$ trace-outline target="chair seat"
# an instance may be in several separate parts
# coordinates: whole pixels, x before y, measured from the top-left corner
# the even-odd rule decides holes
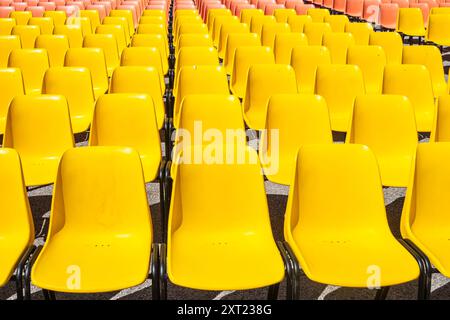
[[[89,127],[92,119],[92,114],[88,115],[84,114],[77,115],[71,114],[71,121],[72,129],[74,133],[78,133],[86,131]]]
[[[415,112],[417,129],[420,132],[431,132],[433,127],[434,116],[434,112],[424,112],[418,111],[416,108]],[[434,108],[430,108],[428,109],[434,110]]]
[[[405,155],[401,156],[378,156],[377,158],[379,165],[382,182],[383,186],[400,187],[406,187],[409,182],[411,166],[413,163],[412,157]]]
[[[284,276],[284,265],[274,240],[270,241],[266,239],[274,239],[270,236],[246,231],[231,233],[225,231],[221,233],[217,230],[213,233],[198,232],[181,228],[174,233],[168,247],[168,271],[169,279],[175,284],[191,288],[205,290],[242,290],[262,287],[281,282]]]
[[[296,152],[285,153],[279,152],[279,158],[275,157],[272,159],[267,159],[267,161],[262,161],[262,164],[265,174],[270,181],[280,184],[289,185],[291,184],[295,171],[296,163]],[[278,159],[278,165],[276,162]]]
[[[161,159],[161,156],[159,152],[152,152],[144,154],[140,154],[141,164],[142,162],[142,167],[144,172],[144,176],[145,182],[150,182],[155,180],[158,176]]]
[[[108,89],[109,88],[105,87],[107,88],[95,87],[93,88],[94,92],[94,95],[96,100],[102,95],[106,93]]]
[[[19,237],[8,235],[0,235],[0,251],[2,256],[0,266],[0,287],[4,286],[9,280],[14,272],[17,265],[21,257],[25,250],[28,243],[25,236],[25,241]]]
[[[51,157],[29,156],[23,156],[23,154],[21,158],[24,176],[26,186],[33,186],[49,184],[54,183],[56,176],[60,158],[62,156],[55,155]]]
[[[430,260],[433,265],[446,277],[450,277],[450,230],[447,228],[437,229],[436,225],[430,226],[430,229],[419,228],[414,228],[414,224],[412,227],[412,231],[414,235],[418,241],[414,241],[424,252]]]
[[[252,110],[249,110],[244,113],[244,119],[247,124],[251,129],[258,130],[262,130],[265,128],[266,118],[266,109],[268,108],[263,108],[252,106]]]
[[[383,287],[404,283],[416,279],[420,273],[418,265],[413,256],[399,243],[392,237],[384,236],[382,240],[378,235],[371,235],[369,231],[357,238],[332,238],[318,237],[314,235],[299,235],[294,231],[294,238],[297,248],[293,247],[296,252],[296,256],[301,256],[304,261],[299,261],[305,273],[311,280],[332,285],[350,287],[367,287],[370,283],[370,276],[375,275],[373,270],[379,270],[380,280],[379,285]],[[349,234],[353,233],[349,229]]]
[[[330,109],[330,117],[331,127],[333,131],[343,132],[347,132],[348,131],[351,119],[351,110],[348,111],[350,112],[341,112],[331,111]]]
[[[142,284],[148,277],[151,247],[151,237],[147,238],[133,234],[115,234],[105,233],[105,230],[95,230],[96,234],[90,235],[81,235],[79,230],[68,231],[63,229],[47,242],[33,267],[31,276],[33,284],[42,288],[62,292],[78,292],[82,293],[105,292],[123,289]],[[76,276],[76,270],[79,270],[80,280],[80,288],[71,287],[71,275]]]

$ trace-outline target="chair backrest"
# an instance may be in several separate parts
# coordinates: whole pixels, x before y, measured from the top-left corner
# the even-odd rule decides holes
[[[307,37],[302,33],[295,33],[291,32],[289,33],[280,33],[275,36],[274,47],[275,62],[278,64],[290,64],[291,58],[292,49],[299,46],[307,46],[308,42]]]
[[[223,24],[228,23],[239,23],[239,19],[235,16],[218,16],[214,18],[212,33],[212,37],[214,46],[218,46],[219,42],[220,34],[220,30]]]
[[[127,45],[125,34],[125,32],[122,26],[123,25],[114,25],[112,24],[108,25],[98,25],[95,31],[96,34],[110,34],[114,36],[117,43],[119,54],[121,54],[123,49],[128,46]]]
[[[68,17],[66,20],[66,25],[76,25],[80,27],[81,31],[83,37],[87,35],[92,34],[92,29],[90,21],[88,17],[82,17],[75,16],[71,17]]]
[[[400,95],[367,95],[365,96],[358,96],[355,101],[353,112],[352,123],[346,137],[346,143],[362,144],[368,146],[374,153],[377,158],[383,185],[387,186],[402,187],[407,187],[418,139],[413,108],[407,97]]]
[[[279,8],[274,10],[274,15],[277,21],[277,22],[286,23],[287,23],[288,17],[297,15],[296,14],[296,11],[292,8]]]
[[[315,89],[316,70],[318,66],[323,65],[331,64],[331,57],[330,52],[325,46],[305,46],[301,47],[296,47],[292,49],[291,58],[291,64],[295,71],[298,89],[298,93],[304,93],[313,94]]]
[[[250,25],[252,17],[257,15],[262,16],[264,15],[264,12],[260,9],[242,9],[240,13],[240,21],[249,25]]]
[[[258,64],[275,64],[274,56],[272,50],[268,47],[259,46],[255,47],[240,47],[236,48],[234,57],[233,66],[233,71],[231,75],[230,85],[232,93],[241,98],[245,97],[244,96],[247,84],[247,77],[250,66]]]
[[[310,8],[312,9],[308,9],[307,14],[308,15],[312,17],[313,22],[319,23],[324,22],[324,19],[325,17],[330,15],[330,13],[328,9],[320,8]]]
[[[274,43],[276,35],[284,33],[290,33],[291,31],[288,23],[270,23],[268,24],[264,24],[262,29],[261,36],[261,42],[263,46],[267,46],[271,48],[273,51],[274,45]]]
[[[49,35],[53,34],[54,25],[53,23],[53,19],[48,17],[33,17],[28,21],[28,25],[34,25],[39,26],[40,30],[40,34],[45,35],[43,34],[47,34]]]
[[[432,130],[434,115],[435,117],[435,108],[433,90],[430,74],[427,68],[422,65],[387,65],[385,68],[383,86],[383,94],[396,94],[403,95],[408,97],[414,109],[415,113],[417,129],[420,132],[429,132]]]
[[[257,33],[260,38],[262,35],[262,31],[263,25],[269,24],[276,23],[276,20],[274,16],[264,16],[256,15],[251,18],[250,27],[250,32],[255,33]]]
[[[19,36],[11,35],[7,35],[3,36],[4,35],[0,36],[0,67],[3,68],[7,67],[9,55],[13,49],[21,49],[21,45],[20,38]]]
[[[124,31],[126,40],[126,44],[128,45],[130,44],[131,32],[130,33],[128,22],[126,18],[124,17],[112,17],[108,16],[104,18],[103,21],[102,25],[121,25]]]
[[[0,233],[4,240],[14,240],[8,245],[23,251],[34,242],[34,228],[33,219],[26,190],[23,179],[21,162],[17,151],[7,148],[0,149],[0,178],[2,182],[0,186],[1,197],[0,214],[0,218],[2,222],[0,225]],[[6,279],[10,279],[11,274]]]
[[[393,30],[396,28],[397,24],[397,18],[399,10],[399,5],[396,3],[381,3],[380,6],[379,22],[382,27]]]
[[[345,32],[348,32],[352,34],[355,40],[355,44],[358,45],[368,45],[369,43],[369,39],[370,35],[373,31],[373,26],[369,23],[364,22],[362,23],[350,23],[345,26]]]
[[[306,23],[303,28],[303,32],[307,36],[309,45],[321,45],[322,43],[323,35],[326,33],[331,33],[332,31],[330,25],[327,23],[317,23],[313,22],[311,23]]]
[[[84,36],[83,45],[84,48],[100,48],[104,52],[105,58],[108,74],[110,76],[115,68],[120,65],[119,59],[120,59],[119,55],[119,51],[117,41],[113,34],[93,34]]]
[[[16,27],[16,23],[15,19],[11,18],[1,18],[0,21],[0,35],[10,35],[12,30],[15,25]]]
[[[63,66],[66,52],[69,48],[69,44],[68,39],[65,35],[41,35],[36,38],[35,44],[35,48],[46,49],[49,57],[49,61],[50,67]]]
[[[424,21],[423,17],[422,12],[419,8],[400,8],[397,20],[397,24],[396,31],[400,32],[406,35],[413,36],[425,36],[425,32]]]
[[[350,125],[354,101],[357,96],[365,94],[364,82],[362,73],[358,66],[354,65],[319,65],[317,69],[315,89],[315,93],[322,96],[326,99],[330,114],[331,126],[334,131],[346,132]],[[345,83],[345,86],[338,86],[337,83]]]
[[[303,144],[314,144],[331,143],[333,142],[328,111],[325,99],[317,95],[301,94],[273,94],[270,99],[267,107],[266,130],[262,132],[259,148],[260,159],[265,170],[265,174],[269,180],[278,183],[289,185],[292,181],[294,174],[295,163],[298,150]],[[272,130],[277,130],[278,138],[272,140]],[[278,166],[274,161],[279,161]]]
[[[156,119],[155,110],[151,97],[145,94],[127,93],[115,93],[101,96],[96,103],[92,123],[89,142],[89,146],[119,146],[132,147],[138,152],[142,159],[145,181],[152,181],[155,177],[155,173],[158,172],[159,161],[146,161],[146,158],[151,158],[158,155],[161,160],[161,147],[158,127]]]
[[[92,81],[95,97],[105,93],[108,89],[108,77],[107,70],[104,53],[102,49],[98,48],[72,48],[66,51],[65,61],[64,65],[72,67],[84,67],[89,69],[91,73]]]
[[[21,45],[23,49],[30,49],[34,48],[35,39],[40,35],[40,27],[35,25],[15,25],[11,31],[11,35],[16,35],[20,37],[21,41]]]
[[[403,42],[401,36],[396,32],[374,32],[370,34],[369,41],[369,45],[381,46],[385,52],[386,58],[386,64],[402,64],[402,58]]]
[[[250,30],[248,25],[243,23],[233,23],[229,24],[226,24],[222,25],[219,36],[218,53],[220,58],[223,59],[225,55],[225,51],[228,38],[229,35],[233,33],[247,33],[251,32],[248,30]]]
[[[365,90],[367,94],[382,94],[384,68],[386,64],[386,57],[383,48],[379,46],[354,46],[347,49],[347,64],[357,65],[361,70],[364,78]]]
[[[2,89],[2,93],[0,96],[0,133],[3,134],[5,129],[5,125],[8,111],[10,104],[14,97],[23,95],[25,94],[24,89],[22,75],[20,69],[16,68],[0,68],[0,85]]]
[[[442,14],[434,14],[429,16],[429,22],[427,30],[426,40],[433,42],[439,45],[447,46],[450,45],[450,38],[448,34],[445,30],[447,30],[450,26],[450,15]]]
[[[345,239],[348,239],[350,230],[354,230],[353,237],[367,237],[367,233],[375,232],[392,236],[387,220],[380,177],[375,156],[368,147],[362,145],[346,144],[318,144],[303,146],[298,153],[295,178],[290,188],[285,218],[284,232],[288,242],[293,241],[292,234],[304,230],[319,230],[332,239],[345,235]],[[322,201],[325,195],[328,201]]]
[[[14,18],[16,21],[16,25],[27,25],[28,21],[32,16],[32,13],[29,11],[16,11],[18,10],[11,12],[9,16],[10,18]]]
[[[63,35],[67,36],[69,43],[70,48],[81,48],[83,44],[83,36],[82,31],[80,25],[74,24],[70,24],[72,25],[56,25],[54,29],[54,34],[57,35]]]
[[[431,130],[430,142],[450,142],[450,95],[443,95],[438,98],[437,107],[437,112],[434,121],[434,125],[432,131]]]
[[[253,65],[249,68],[247,80],[247,86],[243,102],[243,108],[246,122],[249,127],[256,130],[261,130],[265,128],[267,106],[270,98],[273,94],[292,93],[297,93],[297,84],[294,69],[289,65],[284,65],[270,64],[268,65]]]
[[[96,29],[100,24],[101,26],[100,10],[100,6],[95,6],[96,9],[94,9],[80,10],[80,17],[84,17],[89,18],[91,27],[91,32],[94,33]]]
[[[350,23],[349,18],[345,15],[328,15],[330,16],[325,16],[323,22],[327,23],[331,26],[332,32],[345,32],[345,29],[346,25]]]
[[[347,0],[346,2],[345,13],[350,16],[358,18],[362,18],[364,9],[364,0]]]
[[[188,66],[184,67],[180,70],[177,96],[175,97],[174,114],[174,124],[178,123],[178,120],[180,108],[183,98],[191,94],[229,94],[228,83],[225,70],[219,66],[214,66],[203,65],[199,66]]]
[[[331,32],[333,33],[328,33],[323,35],[322,45],[328,48],[330,55],[332,64],[345,64],[347,59],[347,50],[351,47],[355,45],[355,39],[351,33],[345,32],[340,33],[336,32]]]
[[[64,25],[66,20],[67,16],[65,11],[47,11],[45,12],[44,13],[44,17],[51,17],[53,20],[55,26],[58,25]]]
[[[158,128],[163,128],[165,111],[163,100],[163,93],[160,86],[160,77],[156,68],[150,67],[127,66],[125,67],[117,67],[112,74],[109,93],[132,93],[147,94],[152,98],[155,109],[155,113],[158,125]]]
[[[294,16],[289,16],[287,22],[290,26],[291,32],[303,33],[304,29],[304,25],[308,23],[312,23],[312,19],[310,16],[306,15],[296,15]]]
[[[51,67],[45,74],[43,84],[43,93],[49,94],[62,95],[66,97],[68,104],[71,117],[72,129],[74,133],[84,132],[89,128],[92,117],[95,100],[90,71],[84,67]]]
[[[135,237],[139,238],[143,245],[147,246],[149,252],[152,239],[152,226],[150,210],[147,201],[145,186],[140,158],[137,152],[131,148],[117,147],[86,147],[71,149],[64,153],[59,166],[50,216],[51,223],[47,238],[47,242],[53,238],[62,228],[69,228],[95,234],[99,232],[111,234],[131,234]],[[76,172],[83,172],[82,176]],[[99,211],[100,206],[103,210]]]
[[[49,68],[49,61],[46,49],[15,49],[10,52],[8,63],[8,67],[16,68],[20,68],[23,76],[25,91],[26,94],[41,94],[42,84],[45,71]]]

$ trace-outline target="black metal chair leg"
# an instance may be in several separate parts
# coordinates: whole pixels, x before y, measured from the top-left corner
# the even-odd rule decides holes
[[[280,283],[276,283],[268,287],[268,300],[276,300],[278,299],[278,295],[279,291]]]
[[[50,295],[48,290],[43,289],[42,291],[44,296],[44,299],[47,300],[51,300]]]
[[[160,271],[159,275],[160,285],[160,294],[161,300],[167,300],[167,282],[166,261],[166,245],[164,244],[160,244],[159,253],[160,265],[159,263]]]
[[[292,265],[294,279],[293,283],[294,283],[293,289],[292,287],[293,293],[293,299],[296,300],[300,299],[300,279],[301,271],[300,266],[295,256],[295,255],[287,242],[283,242],[283,245],[291,261]]]
[[[14,281],[15,279],[16,291],[16,299],[19,300],[23,300],[23,288],[22,277],[20,277],[17,275],[16,274]]]
[[[160,293],[159,266],[159,245],[157,244],[153,244],[152,247],[151,269],[152,291],[152,300],[160,300]]]
[[[390,287],[388,286],[384,287],[383,287],[377,290],[375,297],[375,300],[385,300],[389,291]]]

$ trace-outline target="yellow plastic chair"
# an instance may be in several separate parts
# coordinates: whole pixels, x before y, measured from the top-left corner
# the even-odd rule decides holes
[[[4,18],[0,19],[0,35],[10,35],[13,28],[16,24],[15,19],[11,18]]]
[[[267,46],[271,48],[273,51],[274,47],[274,44],[276,35],[286,33],[290,33],[291,31],[289,25],[286,23],[269,23],[263,25],[261,33],[261,43],[263,46]]]
[[[43,93],[47,94],[60,95],[64,96],[67,100],[69,108],[72,129],[74,133],[79,133],[88,130],[92,119],[93,112],[95,101],[90,71],[86,68],[80,67],[51,67],[45,74],[43,84]]]
[[[129,28],[130,34],[132,37],[134,35],[136,26],[134,25],[133,16],[132,12],[129,10],[120,10],[116,9],[111,11],[109,16],[112,17],[124,17],[127,19]]]
[[[217,16],[216,18],[215,16],[213,23],[212,34],[211,34],[214,46],[217,48],[219,43],[220,34],[220,30],[223,24],[235,23],[239,23],[239,18],[235,16]]]
[[[347,49],[347,64],[356,65],[360,68],[363,76],[366,94],[382,94],[384,69],[386,65],[386,57],[383,49],[379,46],[354,46]]]
[[[235,153],[244,156],[244,163],[236,163],[190,164],[180,163],[176,166],[168,224],[167,261],[167,277],[173,284],[200,290],[242,290],[262,287],[277,284],[284,279],[284,264],[272,235],[267,202],[265,195],[263,179],[260,173],[261,169],[255,149],[239,145]],[[195,149],[186,148],[182,154],[182,158],[187,153],[194,153]],[[204,191],[199,192],[199,186],[209,186]],[[230,190],[225,193],[218,190]]]
[[[431,263],[445,278],[450,276],[448,260],[449,262],[447,246],[448,239],[445,235],[448,224],[448,204],[447,197],[449,190],[449,170],[447,165],[449,158],[450,145],[446,142],[439,143],[419,144],[417,150],[414,173],[414,175],[408,186],[401,218],[401,234],[404,239],[415,246],[423,253],[422,256],[430,267]],[[431,288],[431,271],[427,276],[426,298],[430,295]]]
[[[248,25],[243,23],[233,23],[229,24],[225,23],[227,24],[223,24],[219,34],[218,52],[219,58],[224,59],[229,34],[244,33],[250,33],[250,31]]]
[[[80,10],[79,13],[80,17],[87,18],[89,19],[91,27],[91,32],[94,33],[97,27],[101,25],[101,21],[100,19],[99,12],[96,10]]]
[[[14,18],[16,21],[16,25],[27,25],[28,22],[32,15],[31,11],[14,11],[12,12],[11,12],[9,17],[12,18]]]
[[[307,15],[309,15],[315,23],[320,23],[324,22],[324,19],[325,17],[330,15],[330,13],[328,9],[322,8],[313,8],[307,10]]]
[[[224,8],[219,8],[215,9],[212,9],[208,10],[207,15],[206,22],[209,32],[210,36],[212,30],[214,18],[217,16],[231,16],[232,14],[231,10]]]
[[[180,107],[184,97],[193,94],[229,94],[228,83],[226,73],[223,67],[217,66],[199,65],[201,66],[185,66],[180,70],[177,97],[175,95],[173,124],[177,128],[179,117]]]
[[[35,44],[35,48],[46,49],[48,54],[49,58],[50,67],[59,67],[64,65],[65,54],[69,48],[69,43],[67,37],[64,35],[41,35],[36,38]]]
[[[267,107],[270,97],[274,94],[293,93],[297,93],[297,85],[295,76],[295,72],[290,65],[280,65],[271,64],[267,65],[253,65],[249,68],[247,80],[247,87],[243,101],[244,119],[250,129],[259,130],[265,129],[267,111]]]
[[[142,16],[166,16],[166,12],[162,10],[150,9],[148,10],[144,10]]]
[[[114,25],[110,24],[112,25],[100,25],[96,28],[95,33],[96,34],[110,34],[114,36],[117,42],[117,46],[120,55],[122,53],[123,49],[127,47],[125,32],[122,26],[120,25]]]
[[[175,56],[177,57],[179,52],[181,48],[186,47],[213,47],[212,37],[208,34],[183,34],[185,35],[180,36],[178,40],[178,45],[175,49]]]
[[[291,58],[291,64],[296,74],[297,85],[299,93],[314,94],[315,87],[316,71],[318,66],[331,64],[331,57],[330,52],[325,46],[305,46],[301,47],[296,47],[292,49]]]
[[[362,73],[358,66],[354,65],[318,65],[316,74],[315,93],[324,97],[327,103],[329,109],[332,131],[347,132],[350,126],[354,101],[357,96],[365,94],[364,82]],[[344,86],[337,84],[345,84]]]
[[[179,25],[177,33],[177,37],[175,41],[177,43],[180,36],[184,34],[208,34],[208,29],[205,23],[184,23]]]
[[[139,25],[137,31],[138,34],[155,34],[162,35],[165,43],[166,49],[167,52],[169,47],[167,37],[167,32],[165,28],[164,24],[146,24],[144,25]]]
[[[56,25],[54,29],[54,34],[57,35],[64,35],[68,38],[70,48],[81,48],[83,44],[83,36],[82,31],[80,25],[73,24],[71,25]]]
[[[90,70],[95,99],[97,99],[101,95],[107,92],[108,88],[108,77],[105,59],[102,49],[96,48],[76,48],[67,50],[64,66],[75,67],[84,67]]]
[[[132,39],[131,44],[132,47],[156,47],[159,51],[161,55],[162,66],[163,70],[163,74],[167,74],[169,70],[168,60],[169,56],[169,53],[167,49],[165,41],[163,36],[159,34],[135,34]]]
[[[53,34],[54,25],[53,20],[52,18],[46,17],[33,17],[29,19],[28,24],[29,25],[34,25],[39,26],[40,30],[40,34],[45,35],[49,35]]]
[[[0,67],[3,68],[7,67],[9,55],[13,49],[21,49],[21,45],[20,38],[19,36],[13,36],[10,35],[6,36],[0,36]]]
[[[7,115],[10,104],[14,97],[25,95],[22,76],[20,69],[16,68],[0,68],[0,86],[2,89],[2,93],[0,96],[0,134],[4,134]]]
[[[112,74],[113,70],[120,65],[119,51],[116,39],[113,34],[92,34],[84,37],[83,46],[85,48],[100,48],[104,52],[106,65],[109,78]]]
[[[308,46],[308,41],[306,37],[303,33],[296,33],[290,32],[292,33],[280,33],[275,36],[274,46],[274,50],[275,62],[278,64],[290,64],[291,58],[292,49],[299,46]]]
[[[40,35],[40,27],[35,25],[15,25],[11,31],[11,35],[15,35],[20,37],[21,41],[21,47],[24,49],[30,49],[34,48],[35,39]]]
[[[331,63],[336,64],[346,64],[347,56],[347,52],[349,48],[355,45],[355,39],[351,33],[341,33],[334,32],[328,33],[323,35],[322,45],[328,48],[330,55],[331,59]]]
[[[307,36],[309,45],[321,45],[322,43],[323,35],[326,33],[331,33],[332,31],[330,25],[327,23],[317,23],[313,22],[311,23],[306,23],[303,28],[303,33]]]
[[[70,122],[70,118],[68,106],[64,96],[56,95],[38,95],[36,96],[16,96],[11,103],[6,122],[5,132],[3,138],[3,147],[15,149],[19,153],[23,168],[23,173],[26,186],[34,186],[50,184],[55,182],[59,161],[63,153],[67,150],[74,147],[74,140]]]
[[[433,125],[433,121],[435,114],[435,109],[433,90],[430,74],[426,67],[422,65],[387,65],[384,72],[383,93],[386,94],[396,94],[403,95],[408,97],[414,109],[417,129],[420,132],[431,132]]]
[[[353,36],[355,40],[355,44],[358,45],[368,45],[369,43],[370,34],[374,32],[373,29],[372,25],[370,23],[362,22],[360,23],[355,22],[351,23],[348,23],[345,27],[345,32],[351,33]]]
[[[141,18],[139,20],[139,24],[165,24],[165,18],[162,16],[141,16]]]
[[[63,155],[58,171],[50,217],[50,228],[42,251],[38,252],[37,258],[32,268],[31,277],[32,284],[41,288],[54,291],[80,293],[108,292],[123,289],[141,284],[148,278],[149,270],[154,268],[155,258],[151,258],[153,234],[150,209],[147,202],[144,180],[139,156],[137,152],[130,148],[116,147],[86,147],[70,149]],[[73,282],[68,282],[68,269],[75,276]],[[77,273],[81,278],[76,278]]]
[[[189,16],[181,16],[177,21],[173,23],[173,34],[174,42],[176,45],[178,38],[178,33],[181,25],[186,24],[198,24],[202,25],[203,21],[200,16],[196,15],[192,16],[188,15]]]
[[[25,92],[27,95],[32,94],[41,94],[42,83],[45,71],[49,68],[49,61],[46,49],[15,49],[10,52],[8,63],[8,67],[13,68],[19,68],[22,73],[24,84]]]
[[[352,124],[346,136],[346,143],[359,144],[368,146],[376,156],[380,172],[382,184],[385,186],[398,187],[404,187],[408,186],[409,181],[417,144],[417,133],[413,108],[407,97],[399,95],[368,95],[357,97],[354,104]]]
[[[277,22],[282,23],[287,23],[289,17],[294,16],[296,15],[296,11],[294,9],[290,9],[284,8],[286,9],[279,8],[281,9],[275,9],[273,14],[277,21]]]
[[[243,9],[240,14],[240,22],[245,23],[249,25],[251,25],[251,20],[253,16],[262,16],[264,15],[264,11],[260,9]]]
[[[308,23],[312,23],[312,19],[310,16],[306,15],[298,15],[294,16],[289,16],[287,22],[290,26],[291,32],[302,33],[303,33],[304,29],[304,25]]]
[[[280,184],[288,185],[292,182],[295,171],[297,153],[299,148],[305,144],[320,144],[333,142],[328,111],[325,99],[319,96],[310,94],[275,94],[270,98],[267,110],[266,129],[262,133],[259,148],[260,159],[264,170],[265,175],[270,181]],[[278,138],[273,137],[273,132],[277,132]]]
[[[260,38],[262,37],[262,31],[263,25],[274,24],[276,23],[276,20],[274,16],[265,16],[256,15],[251,18],[250,27],[250,32],[255,33],[257,33]]]
[[[247,84],[247,77],[250,66],[257,64],[275,64],[274,56],[272,51],[269,47],[259,46],[253,46],[251,47],[236,47],[233,63],[233,70],[231,75],[230,84],[230,88],[232,93],[240,98],[244,97]]]
[[[332,32],[346,32],[346,25],[350,24],[349,18],[345,15],[327,15],[329,16],[325,16],[323,22],[327,23],[330,25]]]
[[[374,46],[378,46],[382,47],[385,53],[386,57],[386,64],[402,64],[402,56],[403,44],[401,36],[396,32],[372,32],[369,37],[369,45]]]
[[[420,271],[418,263],[405,247],[400,244],[391,233],[386,217],[382,188],[375,155],[366,146],[358,145],[321,144],[323,145],[306,145],[301,148],[298,155],[295,175],[290,190],[285,217],[284,236],[298,262],[309,279],[320,283],[344,287],[365,288],[372,283],[367,278],[376,271],[381,269],[382,275],[375,284],[383,288],[408,282],[418,278]]]
[[[436,115],[434,119],[434,125],[430,137],[430,142],[450,142],[450,95],[443,95],[438,98],[437,103],[437,111]]]
[[[403,51],[403,57],[402,64],[421,64],[427,67],[428,71],[430,72],[434,95],[436,97],[443,95],[447,93],[447,84],[445,78],[442,57],[440,52],[438,48],[434,46],[423,45],[421,46],[404,46]]]
[[[115,69],[112,75],[110,84],[109,93],[134,93],[145,94],[151,97],[153,101],[158,128],[161,129],[164,124],[165,110],[163,98],[164,93],[160,87],[160,77],[156,68],[150,67],[145,67],[127,66],[125,67],[119,67]]]
[[[397,21],[396,31],[408,36],[416,36],[420,37],[425,36],[426,31],[425,31],[423,15],[420,8],[400,8],[399,11]]]
[[[232,140],[224,140],[223,143],[239,144],[246,145],[246,140],[245,127],[242,112],[241,105],[238,98],[232,95],[218,94],[190,94],[185,97],[181,103],[177,134],[175,140],[176,147],[173,149],[181,151],[183,147],[194,145],[196,142],[192,135],[189,140],[184,136],[182,132],[192,134],[195,130],[200,120],[203,131],[213,130],[221,132],[226,139],[233,138]],[[208,141],[202,141],[202,145],[209,145]],[[226,137],[231,132],[236,137]],[[212,140],[211,144],[212,148],[217,141]]]
[[[128,22],[126,18],[124,17],[108,17],[110,16],[103,18],[103,25],[118,25],[122,26],[123,30],[124,30],[126,43],[127,47],[130,43],[131,35],[129,28]]]
[[[68,17],[66,21],[66,25],[75,25],[80,27],[81,31],[83,37],[87,35],[93,34],[91,24],[89,18],[85,17],[78,17],[74,16],[76,17]]]
[[[23,300],[22,281],[22,273],[25,267],[25,261],[29,256],[31,252],[34,239],[34,228],[33,219],[23,179],[20,158],[16,151],[12,149],[2,148],[0,151],[0,161],[1,193],[2,197],[1,206],[1,213],[0,246],[2,249],[2,263],[0,269],[0,287],[6,285],[9,281],[13,280],[13,275],[16,274],[15,280],[17,288],[17,300]]]
[[[173,90],[173,95],[177,97],[178,85],[178,79],[180,72],[181,68],[186,67],[184,66],[202,65],[219,66],[219,60],[217,50],[213,47],[185,47],[180,49],[175,65],[175,78]]]
[[[141,159],[145,182],[150,182],[158,178],[159,169],[162,158],[161,153],[161,147],[158,128],[155,115],[155,109],[151,97],[145,94],[125,93],[115,93],[101,96],[96,102],[89,142],[89,146],[124,146],[133,148],[138,152]]]
[[[53,19],[54,26],[60,25],[64,25],[67,18],[66,13],[65,11],[45,11],[43,16],[45,17],[49,17]]]
[[[450,15],[446,14],[431,14],[429,18],[428,26],[426,34],[426,41],[429,41],[441,46],[450,46],[450,37],[447,31],[450,27]]]
[[[124,49],[122,53],[120,65],[123,66],[142,66],[153,67],[157,69],[160,76],[160,86],[164,92],[166,87],[165,84],[163,67],[161,59],[161,54],[156,47],[129,47]]]
[[[232,33],[228,35],[226,44],[225,55],[223,61],[223,65],[228,75],[231,75],[233,71],[233,63],[235,52],[238,47],[250,47],[257,46],[255,47],[261,46],[260,39],[256,33]]]

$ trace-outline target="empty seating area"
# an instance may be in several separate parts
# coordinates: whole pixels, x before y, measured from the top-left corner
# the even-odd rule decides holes
[[[145,286],[154,300],[167,299],[176,286],[196,291],[264,290],[268,299],[298,300],[302,294],[301,277],[322,285],[372,290],[374,299],[389,299],[390,287],[416,282],[409,296],[430,300],[432,273],[450,278],[449,228],[450,162],[450,83],[444,63],[450,42],[450,1],[440,0],[76,0],[0,0],[0,199],[0,255],[5,258],[0,265],[0,292],[13,283],[17,300],[35,298],[34,293],[41,290],[45,299],[54,300],[61,294],[98,294]],[[396,235],[388,221],[383,191],[388,188],[406,188],[406,194]],[[48,226],[37,228],[29,193],[50,186],[52,191]],[[273,213],[267,198],[268,185],[288,189],[281,221],[282,239],[274,238]]]

